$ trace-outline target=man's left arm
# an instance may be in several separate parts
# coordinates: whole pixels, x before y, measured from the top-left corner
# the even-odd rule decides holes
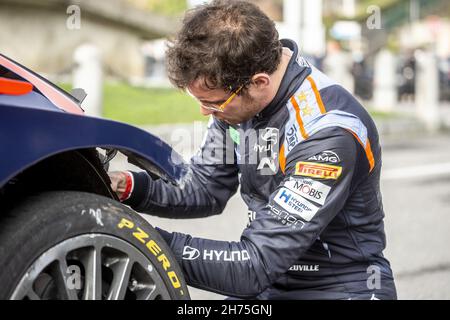
[[[311,246],[323,230],[343,207],[349,195],[351,182],[353,178],[358,154],[358,145],[352,134],[343,129],[335,127],[321,130],[307,140],[299,144],[291,151],[287,160],[285,179],[270,196],[267,206],[256,213],[255,220],[244,231],[239,242],[218,241],[191,237],[190,235],[178,233],[169,233],[163,230],[159,230],[172,249],[183,270],[189,285],[222,294],[245,298],[252,298],[259,294],[290,268]],[[321,163],[310,159],[323,153],[337,156],[332,163]]]

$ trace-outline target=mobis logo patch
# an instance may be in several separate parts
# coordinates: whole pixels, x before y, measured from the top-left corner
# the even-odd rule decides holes
[[[330,179],[337,180],[342,172],[342,167],[338,166],[322,164],[307,162],[297,162],[296,164],[295,175],[305,176],[314,178],[325,179]]]
[[[300,195],[306,199],[310,200],[319,204],[324,205],[326,199],[331,189],[332,188],[320,182],[307,178],[300,178],[296,179],[291,177],[291,180],[285,182],[284,186],[290,190]]]

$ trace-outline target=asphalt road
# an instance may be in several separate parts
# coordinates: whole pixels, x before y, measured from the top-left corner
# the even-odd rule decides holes
[[[450,143],[450,135],[436,136],[387,141],[383,142],[384,156],[384,170],[382,178],[382,190],[386,215],[385,224],[388,242],[386,252],[395,273],[399,299],[450,299]]]
[[[450,135],[441,134],[436,136],[413,136],[398,138],[382,138],[383,158],[382,191],[386,216],[385,225],[387,236],[387,248],[384,253],[390,261],[395,274],[399,299],[450,299]],[[167,230],[188,233],[194,236],[222,240],[238,240],[247,222],[247,209],[237,193],[229,202],[225,210],[221,215],[202,219],[174,220],[143,215],[149,222]],[[223,299],[224,297],[216,294],[192,288],[191,295],[193,299]],[[131,167],[118,159],[111,169]],[[160,132],[164,139],[169,141],[172,130],[168,128],[165,132]]]

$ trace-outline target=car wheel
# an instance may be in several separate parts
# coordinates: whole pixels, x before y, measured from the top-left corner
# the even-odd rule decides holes
[[[159,234],[143,219],[131,209],[112,199],[88,193],[68,191],[42,193],[27,198],[8,212],[0,212],[0,299],[66,299],[75,300],[79,299],[96,300],[104,299],[123,300],[189,299],[189,293],[181,270],[167,245]]]

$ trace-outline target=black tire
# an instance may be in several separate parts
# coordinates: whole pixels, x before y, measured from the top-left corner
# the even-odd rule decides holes
[[[6,213],[0,211],[0,299],[10,299],[24,278],[29,275],[30,267],[53,248],[59,244],[78,239],[95,236],[118,239],[120,243],[124,241],[139,252],[137,256],[141,257],[141,252],[151,263],[146,266],[152,272],[156,271],[159,275],[166,287],[165,295],[169,294],[171,299],[189,299],[189,293],[181,270],[170,249],[155,229],[141,217],[131,209],[114,200],[101,196],[87,193],[70,191],[45,192],[28,198]],[[78,298],[83,298],[82,289],[78,294]],[[100,257],[105,253],[102,247]],[[57,298],[65,298],[58,293]],[[152,246],[148,245],[152,239]],[[105,298],[106,292],[101,297]],[[104,272],[99,273],[103,276]]]

